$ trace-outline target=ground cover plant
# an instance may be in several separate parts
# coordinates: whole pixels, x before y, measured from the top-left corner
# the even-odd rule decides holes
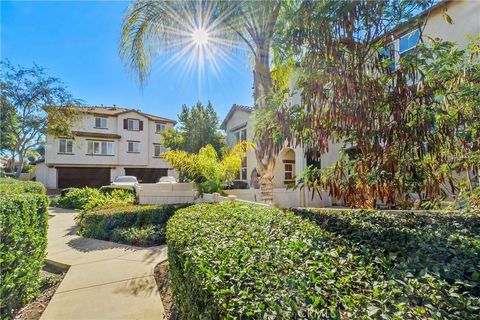
[[[110,189],[102,191],[98,189],[85,187],[86,188],[70,188],[70,190],[57,200],[56,205],[62,208],[84,210],[91,210],[101,206],[117,204],[117,205],[132,204],[135,202],[135,196],[130,190],[116,189],[114,190]]]
[[[33,182],[23,182],[12,179],[1,179],[0,184],[1,193],[0,200],[0,290],[0,312],[2,319],[11,317],[17,309],[34,297],[39,294],[40,278],[40,273],[46,253],[48,217],[48,199],[37,183]],[[12,191],[9,195],[8,190]]]
[[[121,205],[116,204],[99,208],[93,210],[85,211],[79,214],[77,221],[80,227],[80,235],[93,238],[140,246],[151,246],[165,243],[165,231],[167,222],[179,208],[187,207],[189,204],[167,205],[151,205],[147,206],[129,205]]]
[[[180,318],[407,318],[475,318],[480,312],[479,276],[480,236],[479,215],[474,213],[461,214],[429,213],[419,216],[409,213],[399,216],[378,212],[360,212],[328,213],[329,223],[318,223],[324,219],[313,219],[308,212],[292,213],[269,207],[240,203],[202,204],[179,210],[167,224],[167,239],[172,288]]]

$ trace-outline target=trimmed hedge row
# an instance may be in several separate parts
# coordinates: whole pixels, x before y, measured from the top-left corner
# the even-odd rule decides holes
[[[21,181],[16,179],[10,178],[0,178],[0,194],[13,194],[30,193],[45,194],[46,190],[45,186],[41,182],[25,181]]]
[[[187,204],[180,204],[178,205],[164,205],[146,206],[126,205],[122,206],[114,205],[82,213],[78,217],[78,223],[80,227],[80,234],[85,237],[89,237],[98,239],[142,246],[148,246],[161,244],[165,244],[165,227],[167,222],[178,209],[188,206]]]
[[[323,219],[313,219],[316,223],[302,217],[317,217],[309,212],[297,212],[299,216],[273,208],[241,203],[226,202],[218,204],[202,204],[179,210],[167,224],[167,241],[173,292],[180,317],[185,319],[202,318],[215,319],[228,318],[472,318],[479,314],[480,300],[478,274],[480,250],[479,215],[457,215],[449,220],[433,214],[419,220],[408,214],[403,218],[382,213],[369,213],[345,212],[348,218],[343,219],[343,214],[334,212],[326,230],[316,224]]]
[[[42,268],[46,254],[48,219],[48,198],[42,194],[3,194],[0,198],[0,303],[2,317],[11,318],[16,310],[39,293],[40,272]],[[26,186],[25,184],[17,188],[12,184],[14,193]],[[28,190],[38,190],[36,186],[30,189],[27,185]]]

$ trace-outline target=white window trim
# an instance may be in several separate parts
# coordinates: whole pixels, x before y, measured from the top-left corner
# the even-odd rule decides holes
[[[140,142],[136,141],[127,141],[127,153],[140,153]],[[130,145],[132,145],[132,150],[130,150]],[[136,149],[135,147],[136,145]]]
[[[127,119],[127,130],[132,131],[140,131],[140,120],[136,119],[129,119],[131,118]],[[135,129],[134,123],[138,124],[137,125],[137,127]]]
[[[153,156],[156,157],[162,157],[163,154],[168,151],[168,147],[167,149],[165,146],[158,144],[154,144]],[[157,155],[156,149],[159,148],[159,152]]]
[[[94,140],[88,140],[87,143],[87,155],[105,155],[109,156],[114,155],[113,146],[114,141]],[[107,143],[105,144],[106,148],[106,152],[104,154],[102,151],[102,143]],[[95,152],[95,144],[98,144],[98,152]],[[92,145],[91,152],[89,152],[90,150],[90,144]],[[111,149],[110,152],[109,154],[109,149]],[[110,148],[108,147],[111,146]]]
[[[106,117],[95,117],[94,124],[94,128],[104,129],[108,129],[108,122]],[[97,126],[97,119],[100,119],[100,126]],[[102,125],[104,121],[105,126],[102,126]]]
[[[235,145],[243,141],[247,141],[247,130],[246,126],[245,126],[232,131],[232,132],[235,142],[234,140]],[[244,166],[242,165],[239,171],[238,179],[235,180],[239,181],[247,181],[248,179],[248,172],[247,159],[245,156],[244,162]],[[244,140],[242,140],[242,134],[243,130],[245,133]],[[245,168],[245,173],[246,173],[244,178],[242,177],[242,173]],[[238,133],[239,138],[235,137]]]
[[[72,154],[73,152],[73,141],[72,139],[62,138],[58,140],[58,153],[65,154]],[[61,141],[65,141],[65,151],[62,151],[61,148]],[[70,152],[68,149],[70,144]]]
[[[155,127],[155,131],[158,135],[158,133],[166,131],[167,127],[166,126],[164,123],[156,123]],[[161,128],[159,131],[158,127],[161,126],[159,127],[163,126],[163,131]]]

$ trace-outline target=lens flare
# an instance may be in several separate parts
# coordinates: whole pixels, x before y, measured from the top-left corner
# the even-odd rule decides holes
[[[241,41],[232,36],[232,27],[238,26],[238,22],[231,21],[231,11],[222,12],[220,15],[211,1],[197,1],[190,2],[186,1],[179,4],[179,2],[173,3],[171,7],[167,5],[165,12],[175,21],[174,25],[163,30],[163,32],[168,33],[168,39],[175,39],[169,42],[167,48],[170,53],[169,56],[160,67],[168,69],[176,65],[181,65],[184,67],[183,76],[191,76],[195,68],[198,75],[198,89],[200,94],[201,88],[204,84],[206,69],[208,69],[208,74],[221,79],[221,67],[227,66],[235,70],[233,51],[239,50],[239,54],[245,48],[245,44]]]
[[[198,29],[193,30],[192,37],[193,42],[198,46],[208,45],[209,39],[209,34],[205,29],[201,28],[196,28]]]

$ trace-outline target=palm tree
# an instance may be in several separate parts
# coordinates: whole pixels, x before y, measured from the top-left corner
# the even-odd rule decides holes
[[[189,28],[184,26],[186,21],[191,21],[194,25],[200,23],[188,14],[194,11],[197,15],[202,12],[208,12],[213,13],[205,19],[214,20],[213,25],[222,30],[222,37],[227,41],[240,41],[247,47],[253,58],[253,94],[256,108],[266,108],[265,98],[272,90],[272,79],[270,67],[270,50],[281,7],[282,0],[264,1],[170,1],[137,0],[129,8],[124,18],[121,37],[120,54],[131,70],[137,75],[141,85],[145,84],[151,69],[153,59],[174,47],[186,46],[188,39],[185,35]],[[273,201],[272,188],[273,172],[275,165],[275,151],[271,137],[262,137],[261,141],[257,142],[255,150],[260,174],[260,182],[262,190],[262,199],[269,204]]]

